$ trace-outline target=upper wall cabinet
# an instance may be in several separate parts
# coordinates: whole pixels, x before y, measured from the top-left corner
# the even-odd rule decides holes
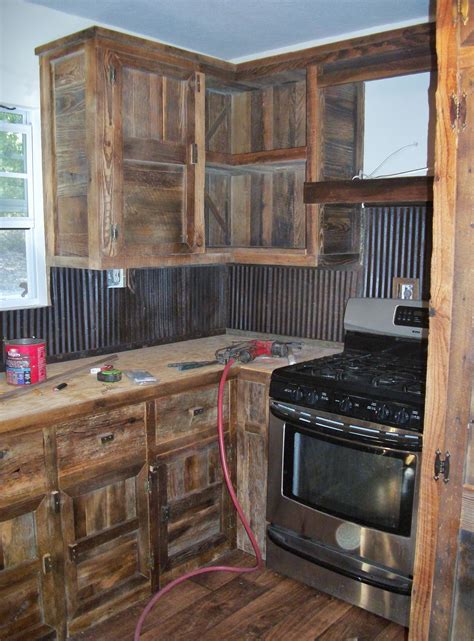
[[[204,238],[202,196],[204,185],[204,75],[189,65],[171,65],[146,50],[100,40],[100,30],[94,30],[80,42],[41,49],[42,112],[48,253],[51,264],[94,268],[154,266],[189,260],[204,251]]]

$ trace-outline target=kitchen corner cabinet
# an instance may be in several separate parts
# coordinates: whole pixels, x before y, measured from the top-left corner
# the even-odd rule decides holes
[[[204,238],[202,196],[204,187],[204,75],[189,64],[167,64],[160,53],[132,44],[133,39],[125,38],[122,44],[118,33],[112,40],[98,28],[82,32],[82,36],[52,43],[37,50],[40,56],[44,182],[47,219],[47,253],[51,265],[100,269],[156,266],[185,261],[204,251]]]
[[[357,260],[359,249],[359,218],[357,212],[341,208],[324,210],[303,200],[303,185],[325,176],[351,177],[360,170],[363,129],[363,85],[359,83],[323,88],[318,87],[318,68],[310,66],[250,81],[228,84],[209,79],[206,94],[206,175],[204,204],[207,251],[227,252],[235,262],[302,265],[324,264],[325,259],[333,264]]]

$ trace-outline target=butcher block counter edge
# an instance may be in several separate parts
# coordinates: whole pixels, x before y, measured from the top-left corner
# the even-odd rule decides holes
[[[97,361],[97,357],[48,365],[48,376],[52,377],[65,372],[64,379],[58,377],[49,385],[45,384],[18,397],[0,401],[0,434],[20,430],[39,429],[49,425],[93,413],[115,408],[127,404],[138,403],[173,394],[195,387],[218,383],[223,366],[218,364],[182,372],[168,367],[168,363],[184,361],[212,360],[216,350],[237,341],[266,337],[260,334],[247,335],[229,333],[216,336],[128,351],[119,353],[113,365],[120,370],[135,369],[147,370],[157,378],[157,383],[137,386],[124,375],[118,383],[101,383],[89,371],[88,364]],[[265,381],[274,369],[287,364],[287,358],[258,359],[250,364],[236,364],[229,373],[229,378],[235,378],[239,375],[247,380]],[[342,344],[322,341],[297,339],[303,341],[303,350],[294,352],[298,362],[325,356],[342,351]],[[4,375],[0,377],[0,395],[15,388],[6,384]],[[66,372],[83,363],[85,370],[68,378]],[[59,391],[52,390],[60,382],[67,383],[67,387]],[[107,363],[107,355],[102,362]]]

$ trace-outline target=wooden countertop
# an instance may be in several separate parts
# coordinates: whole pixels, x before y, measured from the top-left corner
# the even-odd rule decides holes
[[[46,384],[16,398],[0,400],[0,434],[18,429],[34,428],[127,403],[139,402],[181,391],[194,385],[217,383],[223,366],[218,364],[181,372],[173,368],[168,368],[167,364],[173,362],[213,359],[216,350],[237,341],[242,341],[251,337],[228,333],[217,336],[122,352],[118,353],[118,359],[113,362],[114,367],[122,370],[133,369],[145,369],[158,379],[156,383],[141,386],[132,382],[124,375],[121,381],[114,383],[104,383],[97,381],[96,376],[89,373],[88,368],[83,372],[57,379],[50,385]],[[231,370],[234,377],[240,372],[244,376],[269,376],[274,369],[286,365],[288,360],[280,358],[261,358],[246,365],[240,364]],[[294,352],[298,362],[330,355],[342,351],[342,344],[314,341],[303,341],[303,350]],[[96,356],[84,359],[49,365],[47,369],[49,378],[83,364],[87,365],[98,360]],[[0,377],[0,395],[16,388],[6,383],[4,373]],[[68,387],[56,393],[52,388],[60,382],[67,382]],[[102,361],[107,364],[107,355]]]

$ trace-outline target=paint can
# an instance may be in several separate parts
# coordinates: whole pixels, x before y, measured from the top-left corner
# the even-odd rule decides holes
[[[25,339],[12,339],[5,342],[6,362],[6,382],[13,385],[30,385],[41,382],[46,380],[46,344],[44,340],[33,338],[27,338]]]

